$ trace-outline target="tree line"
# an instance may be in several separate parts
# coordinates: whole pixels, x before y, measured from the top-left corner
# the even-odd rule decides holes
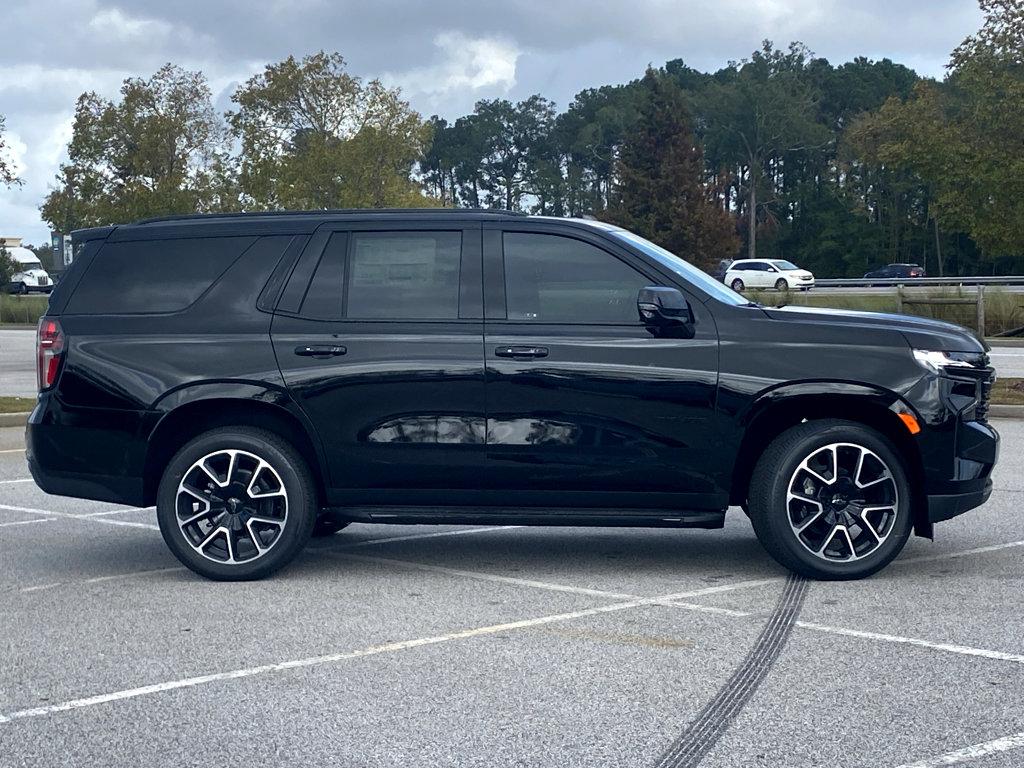
[[[562,111],[539,93],[521,101],[481,100],[470,114],[454,120],[421,116],[395,89],[351,75],[340,54],[323,52],[270,64],[235,90],[230,111],[218,114],[205,76],[168,64],[149,78],[128,78],[116,100],[85,92],[78,100],[68,156],[41,208],[43,218],[59,231],[174,212],[403,206],[497,207],[556,216],[592,216],[622,224],[705,267],[740,255],[789,259],[824,276],[856,275],[887,262],[917,262],[934,275],[1024,271],[1024,4],[1019,0],[980,0],[985,23],[952,52],[944,80],[924,78],[899,62],[862,58],[835,66],[797,42],[781,49],[766,41],[760,50],[715,72],[700,72],[676,58],[630,82],[584,90]]]

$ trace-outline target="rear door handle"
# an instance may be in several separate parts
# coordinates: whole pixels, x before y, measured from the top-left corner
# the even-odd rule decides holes
[[[339,345],[300,345],[295,348],[294,353],[299,356],[316,358],[321,359],[344,355],[347,353],[347,347]]]
[[[530,359],[543,358],[548,356],[548,348],[535,346],[505,346],[494,349],[496,357],[519,359]]]

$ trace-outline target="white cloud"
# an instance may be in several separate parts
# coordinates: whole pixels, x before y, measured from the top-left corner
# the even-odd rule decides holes
[[[516,84],[516,64],[521,53],[518,47],[510,41],[492,37],[471,38],[460,31],[438,33],[434,39],[434,45],[445,56],[442,61],[428,66],[415,68],[402,73],[385,75],[384,79],[397,84],[411,94],[423,94],[436,96],[467,89],[475,91],[486,89],[492,92],[507,92]]]
[[[124,43],[143,41],[150,43],[155,43],[167,37],[173,30],[173,25],[163,21],[130,17],[117,8],[109,8],[101,10],[94,14],[88,23],[89,30],[95,34],[101,34],[106,40]]]

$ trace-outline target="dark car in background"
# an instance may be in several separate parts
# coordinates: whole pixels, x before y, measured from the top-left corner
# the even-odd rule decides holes
[[[923,267],[915,264],[903,263],[894,263],[869,272],[864,275],[864,279],[881,278],[889,279],[908,278],[921,278],[926,277],[926,273]]]
[[[331,534],[351,522],[390,523],[722,527],[728,506],[743,507],[766,550],[787,568],[818,579],[857,579],[881,569],[900,552],[912,531],[930,538],[935,523],[977,507],[991,494],[999,437],[986,418],[993,374],[984,345],[961,327],[917,317],[758,306],[667,251],[626,230],[599,222],[466,210],[400,210],[218,215],[157,219],[75,232],[79,255],[53,293],[38,335],[39,398],[27,424],[27,458],[34,480],[46,492],[143,507],[155,505],[165,543],[188,568],[213,579],[253,579],[290,563],[312,534]]]

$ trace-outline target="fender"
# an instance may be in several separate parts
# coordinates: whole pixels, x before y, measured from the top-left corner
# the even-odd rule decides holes
[[[755,395],[746,406],[736,414],[736,424],[745,429],[767,411],[784,403],[819,396],[856,398],[862,402],[867,402],[898,413],[908,413],[919,416],[914,408],[897,393],[879,386],[866,383],[823,379],[792,383],[784,383],[764,390]]]
[[[142,439],[153,448],[162,445],[162,436],[181,409],[195,407],[205,403],[214,403],[226,407],[235,405],[249,409],[270,409],[270,413],[276,412],[295,423],[303,432],[314,454],[319,478],[325,478],[326,456],[319,434],[305,412],[295,401],[284,387],[269,383],[240,380],[212,380],[187,384],[168,392],[152,405],[140,430]],[[149,478],[151,466],[160,462],[160,457],[154,458],[152,448],[146,455],[145,477]],[[225,413],[230,413],[230,408],[224,408]]]

